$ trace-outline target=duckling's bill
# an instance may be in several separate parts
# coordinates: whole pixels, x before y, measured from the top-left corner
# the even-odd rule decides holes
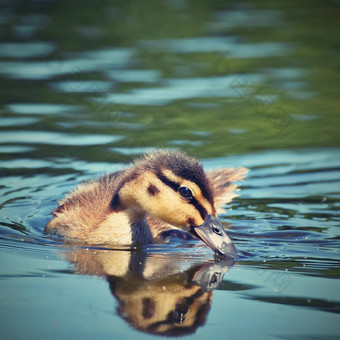
[[[236,248],[227,234],[220,221],[215,217],[211,215],[208,215],[205,220],[203,224],[197,227],[192,227],[192,232],[196,235],[213,250],[220,255],[226,255],[234,257],[237,256],[237,250]]]

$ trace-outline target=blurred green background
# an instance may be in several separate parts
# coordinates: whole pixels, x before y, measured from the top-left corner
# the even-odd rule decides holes
[[[130,154],[156,147],[181,148],[201,158],[248,152],[265,149],[340,146],[339,123],[339,4],[335,1],[251,1],[239,3],[232,1],[99,1],[8,1],[0,2],[0,81],[1,129],[8,132],[2,136],[3,158],[8,159],[14,155],[5,151],[12,145],[33,145],[35,150],[15,151],[18,157],[25,155],[38,159],[49,157],[69,157],[91,161],[117,161]],[[85,142],[57,143],[67,133],[85,136],[121,136],[113,141],[89,144]],[[34,139],[27,131],[51,133]]]

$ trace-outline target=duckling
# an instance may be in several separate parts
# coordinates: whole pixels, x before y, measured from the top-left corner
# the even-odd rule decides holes
[[[189,233],[201,239],[217,253],[224,254],[230,250],[232,243],[218,219],[217,215],[223,205],[233,197],[236,187],[229,182],[242,179],[247,171],[245,168],[216,170],[207,175],[199,161],[180,151],[171,151],[159,150],[147,154],[136,160],[127,168],[81,184],[61,201],[58,207],[52,211],[53,219],[48,222],[43,233],[62,236],[66,241],[79,242],[85,244],[143,245],[152,243],[162,231],[172,229],[178,229]]]

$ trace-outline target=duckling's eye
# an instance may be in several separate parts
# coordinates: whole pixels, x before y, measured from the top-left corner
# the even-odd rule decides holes
[[[187,199],[191,199],[193,196],[191,190],[188,188],[183,186],[178,189],[179,194],[184,198]]]
[[[221,236],[222,234],[221,230],[220,229],[216,227],[212,227],[213,232],[216,234]]]

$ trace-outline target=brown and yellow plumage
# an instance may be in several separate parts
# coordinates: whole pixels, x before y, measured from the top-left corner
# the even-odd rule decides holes
[[[125,169],[79,185],[76,189],[66,196],[52,213],[54,217],[45,227],[45,233],[58,234],[69,240],[90,244],[116,244],[123,245],[152,243],[155,238],[163,231],[172,228],[177,228],[189,232],[202,225],[208,216],[217,216],[224,204],[230,201],[235,195],[236,185],[230,183],[242,179],[247,171],[245,168],[231,169],[219,169],[206,173],[199,161],[180,151],[168,151],[161,150],[149,153],[138,159]]]

